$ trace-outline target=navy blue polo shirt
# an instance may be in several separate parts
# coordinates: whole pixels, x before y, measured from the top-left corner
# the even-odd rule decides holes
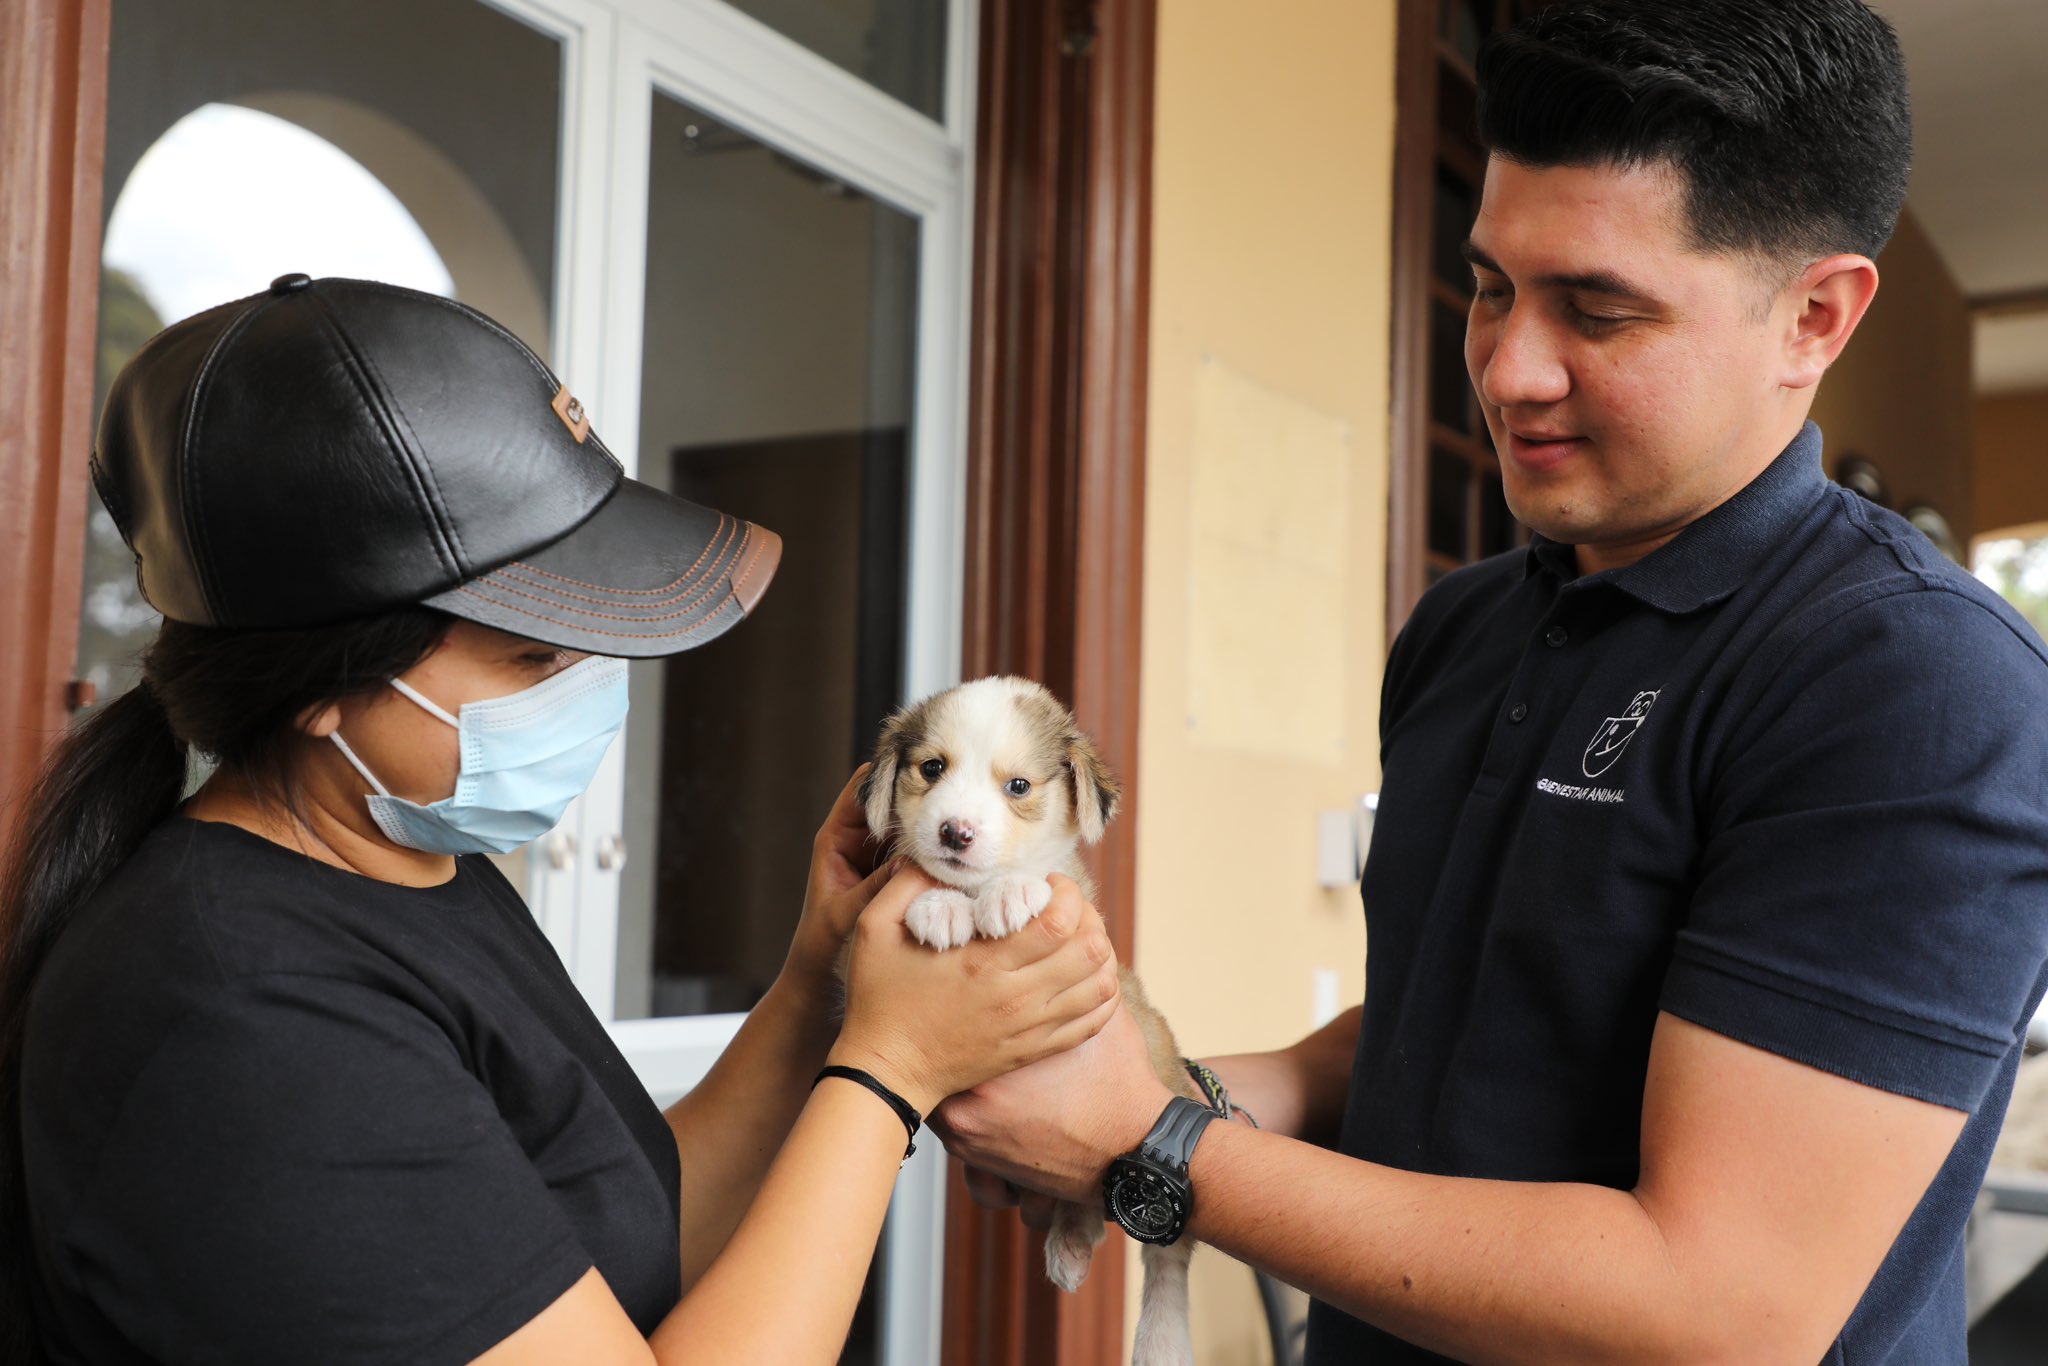
[[[1965,1363],[1963,1230],[2009,1098],[2025,1024],[2042,995],[2048,947],[2048,656],[2036,634],[1996,595],[1941,557],[1910,524],[1826,480],[1813,424],[1746,489],[1635,565],[1578,577],[1572,547],[1546,542],[1454,572],[1427,593],[1390,653],[1382,700],[1382,799],[1363,887],[1368,933],[1367,996],[1340,1150],[1377,1163],[1433,1174],[1633,1187],[1638,1175],[1640,1113],[1652,1030],[1659,1011],[1858,1082],[1970,1113],[1962,1136],[1825,1360],[1840,1363]],[[1308,1360],[1319,1365],[1441,1361],[1320,1303],[1312,1308]]]

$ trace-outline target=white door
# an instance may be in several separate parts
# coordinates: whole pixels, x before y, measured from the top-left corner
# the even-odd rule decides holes
[[[536,861],[535,906],[584,991],[663,1104],[699,1081],[778,969],[800,906],[811,835],[889,708],[958,679],[963,519],[972,29],[963,0],[745,0],[631,0],[618,6],[611,65],[602,80],[610,123],[602,290],[563,302],[567,310],[601,297],[595,363],[568,376],[635,477],[766,525],[786,540],[779,577],[750,621],[698,652],[634,665],[629,724],[593,788]],[[928,1143],[904,1172],[885,1236],[875,1325],[882,1361],[901,1366],[937,1361],[944,1158]]]

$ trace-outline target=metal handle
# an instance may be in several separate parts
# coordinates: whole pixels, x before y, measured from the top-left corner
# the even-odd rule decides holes
[[[540,841],[540,849],[550,868],[560,872],[569,868],[575,856],[576,844],[574,837],[566,831],[556,830]]]
[[[615,871],[623,867],[626,862],[627,850],[624,838],[618,834],[608,834],[601,838],[596,848],[596,863],[601,870]]]

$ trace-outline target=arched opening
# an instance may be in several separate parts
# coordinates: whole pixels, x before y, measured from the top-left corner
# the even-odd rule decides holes
[[[167,324],[221,302],[254,293],[272,276],[291,270],[379,279],[449,296],[454,291],[451,272],[416,218],[384,182],[333,142],[284,117],[235,104],[209,103],[178,119],[140,159],[115,200],[102,251],[104,267],[126,273]]]
[[[424,235],[449,278],[453,296],[492,316],[544,357],[551,355],[550,307],[542,284],[502,214],[458,163],[433,142],[386,113],[354,99],[307,91],[275,90],[239,95],[233,104],[280,118],[342,151],[391,194]]]
[[[236,105],[209,102],[178,120],[139,158],[114,202],[102,248],[101,322],[94,411],[98,411],[113,375],[145,340],[170,322],[261,289],[274,276],[291,271],[378,279],[447,296],[455,294],[455,278],[418,220],[387,184],[334,143],[283,117]],[[89,508],[78,674],[106,696],[131,686],[137,674],[136,653],[154,632],[158,615],[142,600],[134,579],[132,559],[111,519],[94,496]]]

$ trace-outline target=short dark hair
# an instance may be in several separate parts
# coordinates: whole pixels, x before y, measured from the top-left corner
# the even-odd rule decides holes
[[[1903,60],[1891,25],[1857,0],[1566,0],[1489,39],[1478,55],[1480,136],[1488,151],[1527,167],[1668,165],[1684,177],[1694,247],[1810,261],[1844,250],[1875,257],[1889,239],[1904,201],[1911,159],[1911,110]]]

